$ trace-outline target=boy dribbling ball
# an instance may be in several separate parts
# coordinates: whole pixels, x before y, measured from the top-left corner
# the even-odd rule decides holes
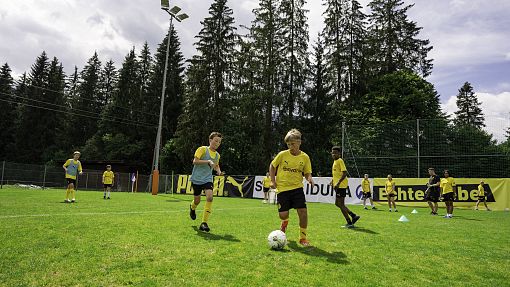
[[[65,176],[67,183],[66,196],[65,203],[73,203],[76,201],[75,196],[75,191],[76,181],[78,173],[81,175],[82,173],[82,166],[79,160],[81,153],[78,151],[74,151],[72,159],[68,159],[63,166],[65,172]],[[70,194],[73,197],[70,201]]]

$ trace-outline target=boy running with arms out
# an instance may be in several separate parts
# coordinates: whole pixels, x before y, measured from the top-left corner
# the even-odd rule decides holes
[[[369,208],[366,207],[366,199],[369,199],[371,205],[373,210],[377,209],[376,208],[373,202],[371,193],[370,188],[370,181],[368,175],[369,174],[365,174],[363,180],[362,178],[361,184],[363,196],[363,205],[365,210]]]
[[[343,160],[340,156],[341,152],[341,147],[337,146],[334,146],[331,151],[331,155],[334,161],[332,168],[332,174],[333,178],[331,184],[335,190],[336,196],[335,204],[341,211],[343,215],[347,222],[347,226],[346,224],[345,227],[350,228],[354,228],[354,223],[360,219],[360,216],[356,215],[346,207],[345,202],[346,192],[348,187],[347,170],[345,164]]]
[[[111,169],[111,165],[107,165],[106,167],[107,169],[108,170],[104,171],[102,179],[104,187],[104,199],[110,199],[110,192],[114,182],[114,174],[112,170]]]
[[[194,194],[194,198],[190,205],[190,216],[192,220],[196,220],[196,209],[200,202],[202,191],[205,191],[206,199],[202,221],[199,230],[209,232],[210,230],[207,222],[212,211],[213,191],[213,179],[212,170],[216,171],[217,176],[222,174],[219,164],[220,155],[217,150],[221,144],[222,136],[220,132],[212,132],[209,137],[209,146],[201,146],[196,150],[193,161],[193,169],[191,177],[192,186]]]
[[[284,140],[289,150],[282,151],[274,158],[269,167],[269,172],[271,180],[271,188],[278,189],[278,210],[281,221],[281,231],[286,232],[289,218],[289,211],[292,207],[297,210],[300,228],[300,238],[299,243],[304,246],[311,245],[307,238],[307,227],[308,221],[306,201],[303,186],[303,176],[313,187],[312,171],[310,159],[308,155],[300,150],[301,140],[301,133],[296,129],[292,129],[286,135]]]
[[[73,158],[66,161],[63,167],[66,172],[65,177],[67,182],[66,197],[65,202],[68,203],[70,202],[75,203],[75,189],[77,174],[82,174],[82,166],[79,160],[81,154],[78,150],[73,153]],[[70,195],[72,196],[72,200],[69,199]]]

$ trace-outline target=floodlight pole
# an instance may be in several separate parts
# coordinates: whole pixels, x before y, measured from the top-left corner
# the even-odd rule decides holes
[[[170,40],[172,33],[173,18],[176,18],[176,20],[180,21],[176,14],[171,12],[166,8],[161,7],[170,15],[170,23],[168,33],[166,52],[165,65],[164,70],[162,91],[161,96],[159,119],[156,141],[155,146],[155,151],[154,166],[152,176],[152,195],[157,195],[159,188],[159,162],[160,150],[161,138],[162,126],[164,103],[166,89],[166,85],[168,65],[169,52]]]

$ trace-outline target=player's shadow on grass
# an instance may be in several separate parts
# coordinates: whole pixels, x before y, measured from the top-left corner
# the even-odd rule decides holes
[[[222,235],[211,233],[200,231],[197,226],[193,226],[193,228],[196,232],[197,236],[204,238],[206,240],[223,240],[233,242],[241,242],[240,240],[229,234]]]
[[[484,220],[473,218],[471,218],[460,216],[455,215],[454,218],[455,219],[465,220],[472,221],[482,221]]]
[[[362,227],[355,226],[354,228],[348,229],[356,232],[361,232],[371,234],[380,234],[376,232]]]
[[[288,246],[292,251],[302,253],[306,255],[325,258],[329,262],[337,264],[349,264],[346,255],[342,252],[328,252],[317,247],[313,246],[307,247],[303,247],[299,246],[295,241],[289,241]]]

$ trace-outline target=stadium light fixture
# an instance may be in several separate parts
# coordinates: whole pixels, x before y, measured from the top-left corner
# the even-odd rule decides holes
[[[163,79],[163,83],[161,97],[159,120],[154,154],[152,179],[151,184],[152,195],[157,195],[159,188],[159,162],[160,150],[161,138],[162,124],[164,103],[166,88],[166,83],[168,66],[169,50],[171,39],[173,24],[173,18],[180,22],[190,17],[184,13],[179,14],[182,8],[175,6],[170,9],[169,6],[169,0],[161,0],[161,9],[167,12],[170,16],[170,23],[168,33],[166,55],[164,71]]]

